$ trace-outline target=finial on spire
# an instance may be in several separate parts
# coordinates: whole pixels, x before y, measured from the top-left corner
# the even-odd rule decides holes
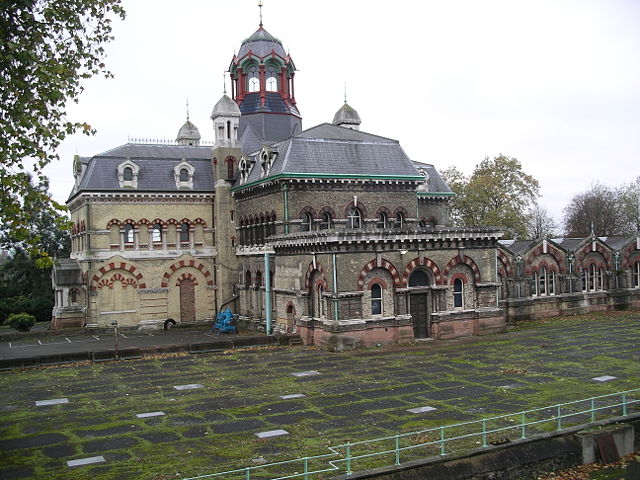
[[[347,104],[347,82],[345,78],[344,83],[344,103]]]
[[[188,122],[189,120],[189,103],[188,98],[187,96],[186,103],[186,118]]]
[[[259,8],[259,12],[260,19],[259,26],[261,27],[263,26],[262,15],[262,7],[263,5],[261,0],[259,0],[258,4]]]
[[[591,225],[591,230],[590,235],[593,236],[595,235],[594,227],[594,223],[592,220]]]
[[[223,93],[225,96],[227,92],[226,89],[226,71],[223,71]]]

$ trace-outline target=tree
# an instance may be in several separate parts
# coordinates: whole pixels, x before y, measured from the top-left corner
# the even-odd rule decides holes
[[[43,249],[29,233],[34,211],[29,208],[29,203],[40,202],[42,208],[54,215],[65,208],[48,196],[43,168],[58,157],[56,150],[66,136],[77,131],[92,134],[93,130],[87,123],[67,120],[66,105],[68,100],[78,101],[84,79],[100,74],[111,77],[103,62],[105,44],[112,40],[111,16],[125,18],[125,13],[118,0],[0,0],[0,108],[0,225],[10,236],[34,249]],[[27,169],[33,170],[33,175],[26,173]]]
[[[619,202],[622,213],[622,221],[624,225],[624,231],[630,235],[640,231],[640,175],[635,181],[622,186],[619,193]]]
[[[554,236],[558,228],[556,223],[553,218],[549,213],[546,208],[542,207],[538,204],[535,204],[528,213],[527,218],[527,237],[534,239],[538,239],[547,236]]]
[[[505,238],[527,235],[527,212],[532,206],[538,196],[539,184],[537,180],[523,171],[522,166],[518,160],[501,154],[493,159],[487,157],[476,166],[471,176],[467,177],[453,166],[443,172],[443,177],[456,195],[451,203],[451,219],[454,224],[461,226],[477,226],[486,225],[502,227],[505,231]]]
[[[565,208],[563,221],[566,235],[570,237],[585,237],[590,235],[592,231],[599,236],[623,236],[630,233],[626,228],[620,204],[620,195],[618,191],[612,188],[596,183],[587,191],[574,196]]]

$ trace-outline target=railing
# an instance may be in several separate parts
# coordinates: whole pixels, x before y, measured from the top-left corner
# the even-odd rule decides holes
[[[454,453],[461,453],[477,448],[507,443],[513,440],[533,438],[542,433],[589,426],[598,420],[629,415],[640,412],[640,388],[540,408],[478,420],[416,431],[362,441],[346,443],[328,447],[332,453],[306,457],[183,479],[190,480],[209,478],[261,479],[280,480],[295,478],[308,479],[327,472],[352,474],[355,469],[360,469],[387,466],[431,456],[444,456]]]

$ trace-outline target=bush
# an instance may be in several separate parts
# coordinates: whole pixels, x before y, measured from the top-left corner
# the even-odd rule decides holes
[[[16,330],[22,332],[28,332],[31,328],[36,322],[36,318],[32,315],[25,313],[21,313],[15,314],[16,313],[9,315],[8,320],[9,325]]]

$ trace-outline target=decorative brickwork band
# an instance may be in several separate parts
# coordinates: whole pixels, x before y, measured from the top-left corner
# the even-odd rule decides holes
[[[408,280],[412,272],[418,267],[423,266],[430,270],[433,276],[434,280],[437,285],[441,285],[445,283],[443,277],[439,268],[435,262],[430,259],[425,257],[421,260],[418,256],[411,261],[407,265],[404,271],[403,276],[403,284],[408,286]]]
[[[394,288],[399,288],[402,286],[400,274],[394,265],[389,261],[383,258],[382,257],[381,261],[379,265],[376,258],[374,258],[365,265],[361,271],[358,278],[357,283],[357,290],[364,290],[364,281],[365,277],[369,272],[375,268],[382,268],[388,270],[391,275],[393,279]]]
[[[470,267],[474,275],[474,282],[476,283],[481,282],[481,277],[479,269],[475,262],[469,257],[465,255],[461,256],[458,255],[450,260],[445,268],[444,275],[446,277],[448,277],[451,270],[454,266],[461,264],[468,265],[466,266]]]
[[[161,286],[162,288],[166,288],[169,284],[169,280],[173,273],[182,268],[191,267],[201,271],[207,281],[207,286],[213,286],[214,283],[212,275],[206,268],[203,264],[194,260],[180,260],[175,262],[174,262],[164,274],[162,279]]]
[[[325,277],[325,273],[323,268],[321,264],[320,263],[316,263],[316,267],[314,268],[313,262],[310,262],[305,275],[305,289],[308,290],[312,287],[311,282],[311,278],[313,271],[318,270],[322,275],[323,280]],[[326,280],[325,282],[325,288],[326,286]]]
[[[576,266],[578,269],[582,268],[586,268],[587,265],[584,265],[585,258],[588,254],[593,252],[593,242],[589,241],[579,249],[575,256],[576,262]],[[595,252],[599,253],[603,256],[606,263],[605,269],[613,270],[614,268],[612,260],[612,256],[608,248],[602,245],[598,239],[594,240],[595,244]],[[589,265],[595,262],[591,261],[587,263],[590,264]]]
[[[138,272],[135,266],[131,265],[126,262],[111,262],[106,265],[101,267],[98,274],[93,275],[90,286],[90,291],[96,291],[99,285],[99,281],[104,287],[104,283],[100,281],[112,270],[123,270],[132,274],[136,278],[138,288],[146,288],[146,284],[144,281],[142,273]]]
[[[191,281],[194,286],[198,285],[198,282],[196,277],[190,273],[186,272],[188,273],[184,273],[177,279],[176,284],[176,286],[180,286],[181,283],[185,280],[187,280]]]
[[[504,270],[508,276],[512,275],[513,271],[510,259],[505,254],[502,250],[498,250],[497,256],[500,263],[501,262]]]
[[[115,282],[120,282],[124,288],[131,286],[137,289],[138,285],[136,281],[130,278],[126,278],[120,273],[118,272],[109,278],[103,277],[97,284],[97,289],[101,289],[104,287],[112,289]]]
[[[548,242],[547,245],[547,253],[554,257],[554,258],[558,264],[560,273],[565,273],[566,271],[564,256],[562,252],[552,244]],[[529,269],[529,265],[534,261],[536,257],[543,255],[543,246],[544,245],[540,244],[532,250],[526,255],[525,260],[527,267],[525,268]],[[555,268],[554,271],[558,271]]]

